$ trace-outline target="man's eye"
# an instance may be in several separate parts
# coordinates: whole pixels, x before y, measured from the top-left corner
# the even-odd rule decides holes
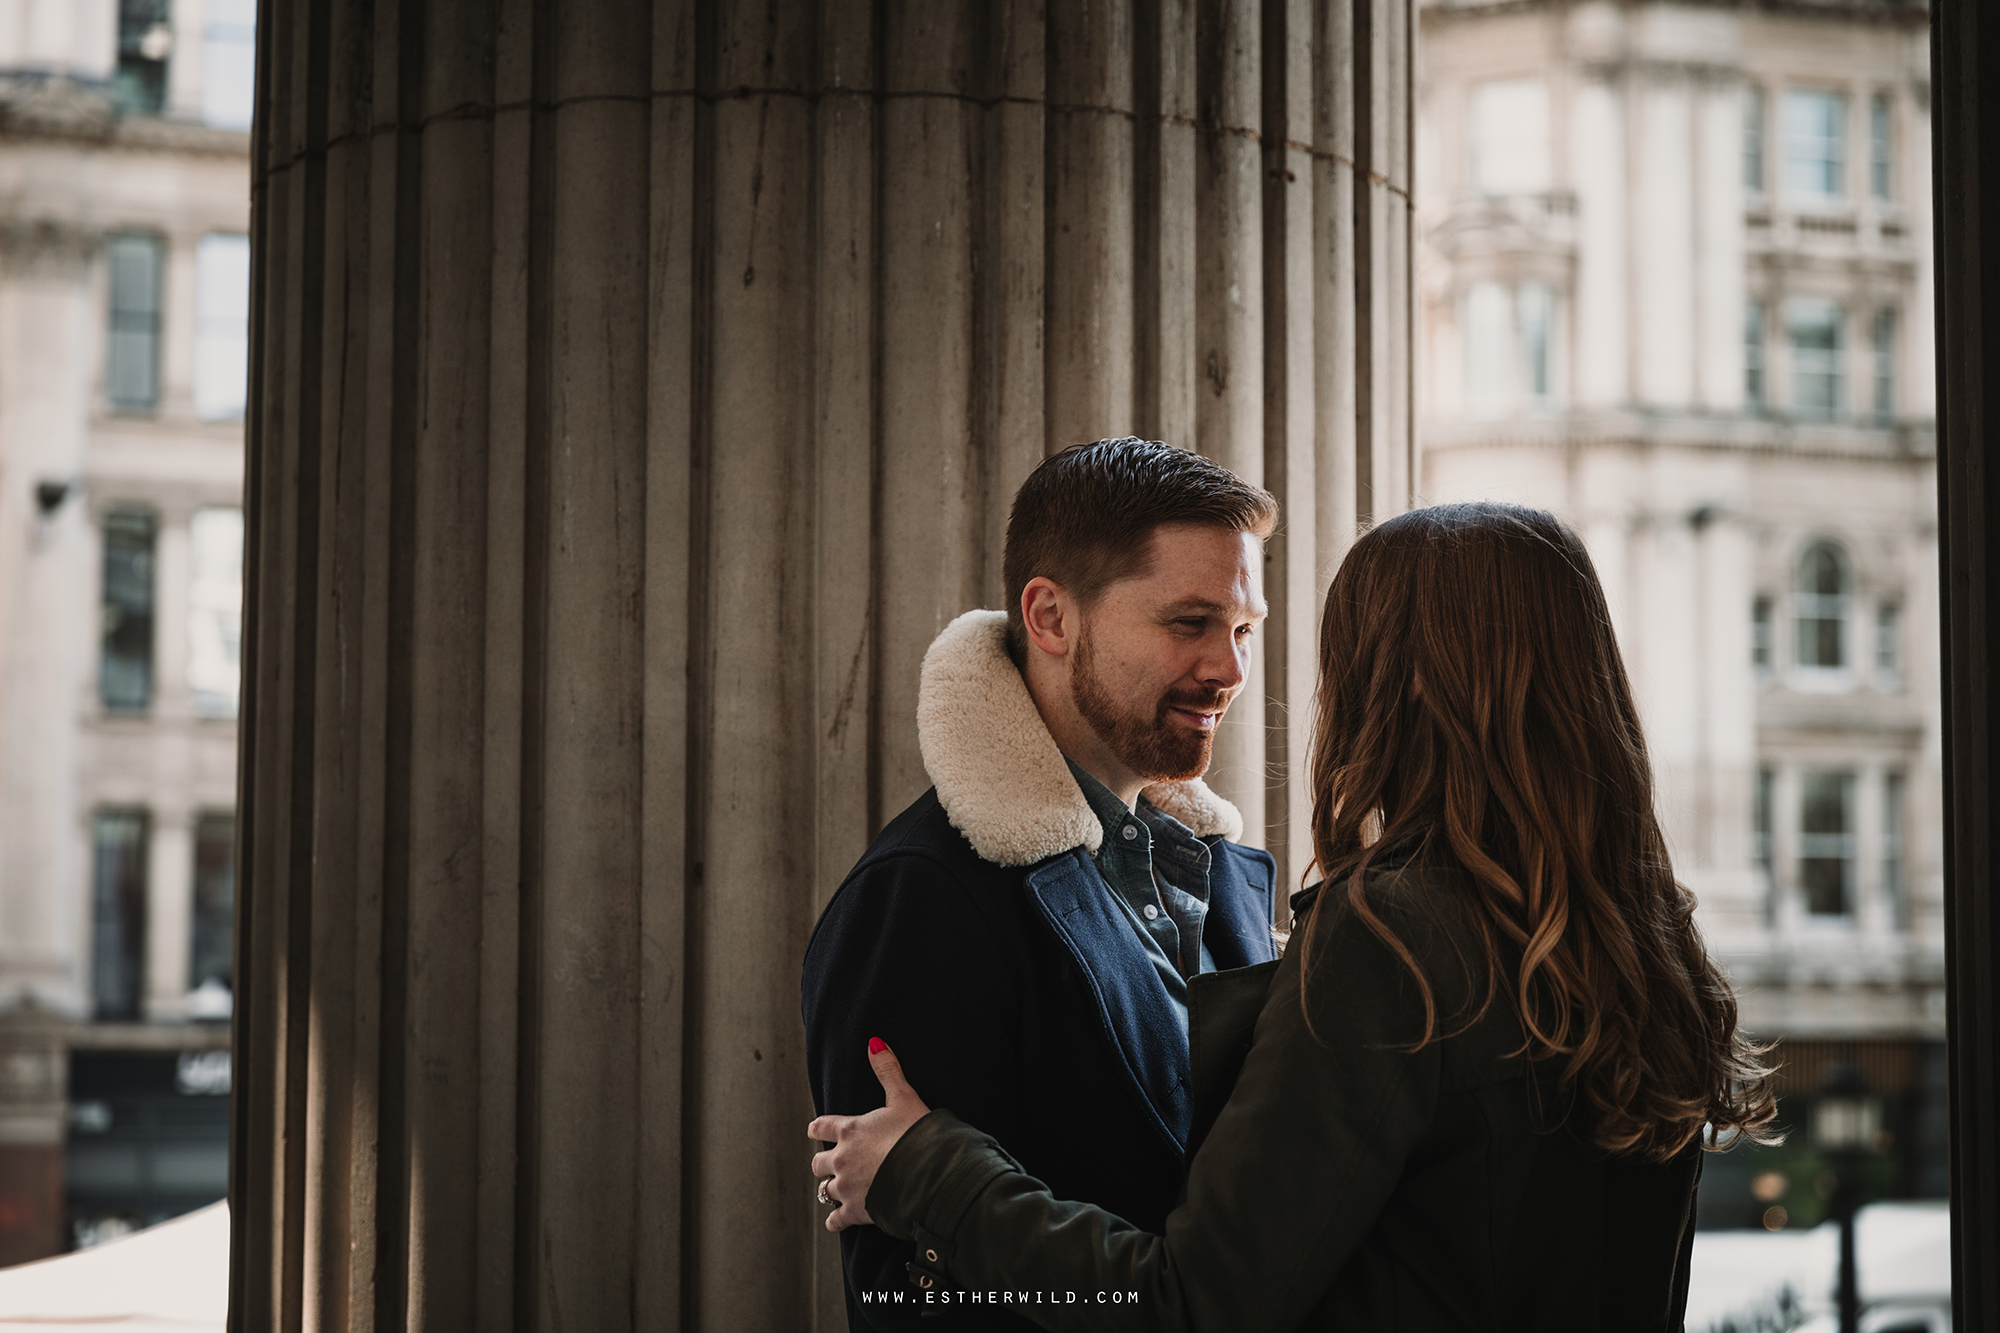
[[[1238,638],[1247,638],[1253,633],[1255,626],[1249,624],[1241,625],[1236,628],[1236,634]]]
[[[1194,632],[1201,632],[1205,627],[1206,622],[1199,618],[1183,618],[1173,622],[1177,628]]]

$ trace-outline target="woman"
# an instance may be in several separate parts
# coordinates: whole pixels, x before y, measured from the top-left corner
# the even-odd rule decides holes
[[[1361,537],[1333,580],[1321,629],[1312,840],[1323,883],[1295,898],[1296,928],[1265,992],[1235,1087],[1190,1164],[1185,1199],[1154,1237],[1095,1207],[1055,1200],[982,1133],[922,1104],[879,1041],[870,1046],[889,1104],[863,1117],[819,1117],[807,1133],[835,1146],[813,1158],[833,1230],[868,1221],[916,1241],[919,1299],[1016,1292],[1015,1311],[1051,1328],[1618,1330],[1680,1329],[1701,1149],[1760,1134],[1775,1108],[1727,985],[1707,956],[1655,819],[1649,760],[1601,590],[1581,541],[1550,514],[1482,503],[1412,511]],[[1197,1079],[1219,1026],[1195,1004],[1190,1033]]]

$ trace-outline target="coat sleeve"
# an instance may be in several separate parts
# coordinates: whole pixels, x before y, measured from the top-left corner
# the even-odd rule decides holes
[[[1013,1286],[1058,1294],[1023,1311],[1039,1324],[1057,1329],[1277,1331],[1297,1329],[1369,1232],[1435,1117],[1440,1083],[1439,1043],[1408,1052],[1424,1021],[1421,1000],[1407,970],[1362,923],[1328,910],[1314,923],[1308,991],[1302,996],[1297,942],[1277,970],[1236,1088],[1191,1164],[1186,1201],[1168,1217],[1165,1236],[1150,1235],[1093,1206],[1055,1200],[1041,1183],[1022,1173],[995,1140],[939,1110],[919,1121],[884,1159],[867,1206],[882,1230],[922,1237],[941,1275],[969,1288]],[[933,1107],[946,1104],[913,1076],[912,1083]]]
[[[869,1037],[889,1042],[909,1076],[953,1099],[969,1123],[998,1134],[1017,1134],[1020,1110],[1017,1038],[1019,968],[1003,959],[1004,938],[980,913],[978,901],[942,865],[920,854],[891,856],[856,871],[824,912],[805,958],[802,992],[808,1064],[816,1109],[823,1114],[861,1114],[883,1105],[884,1093],[866,1058]],[[907,1271],[914,1246],[872,1226],[842,1233],[842,1256],[848,1306],[853,1327],[938,1333],[1024,1326],[982,1309],[920,1315],[922,1294]]]

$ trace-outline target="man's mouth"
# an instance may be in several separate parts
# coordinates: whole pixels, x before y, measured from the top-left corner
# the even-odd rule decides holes
[[[1213,730],[1222,715],[1221,710],[1193,709],[1175,706],[1170,706],[1169,711],[1177,715],[1184,721],[1202,730]]]

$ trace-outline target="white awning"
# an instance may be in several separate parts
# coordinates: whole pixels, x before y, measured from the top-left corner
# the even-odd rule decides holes
[[[230,1238],[228,1205],[219,1203],[84,1251],[0,1270],[0,1333],[51,1333],[55,1329],[104,1329],[125,1333],[223,1333],[227,1314]]]

